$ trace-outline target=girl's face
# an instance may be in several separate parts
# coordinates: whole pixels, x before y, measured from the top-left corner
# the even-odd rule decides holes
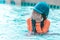
[[[34,11],[33,11],[32,15],[32,19],[36,20],[37,22],[41,22],[42,20],[42,15]]]

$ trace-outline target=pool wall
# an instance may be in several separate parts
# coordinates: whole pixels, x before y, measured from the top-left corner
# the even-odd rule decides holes
[[[0,4],[7,4],[18,5],[20,6],[21,4],[21,0],[0,0]]]
[[[6,3],[9,4],[17,5],[21,5],[21,0],[6,0]]]
[[[35,1],[31,0],[0,0],[0,5],[2,3],[6,4],[4,3],[9,4],[22,6],[34,6],[37,2],[42,1],[47,2],[48,3],[50,8],[55,9],[60,9],[60,0],[36,0],[38,1],[34,0]]]
[[[35,1],[31,0],[23,0],[25,1],[21,1],[21,5],[25,6],[29,5],[27,6],[33,6],[38,2],[40,1],[41,3],[43,1],[48,3],[50,8],[55,9],[60,9],[60,0],[33,0]]]

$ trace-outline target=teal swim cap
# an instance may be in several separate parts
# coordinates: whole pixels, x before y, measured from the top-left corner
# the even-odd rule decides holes
[[[49,11],[49,7],[47,3],[45,2],[38,2],[33,9],[35,11],[39,13],[40,14],[45,14],[47,18]]]

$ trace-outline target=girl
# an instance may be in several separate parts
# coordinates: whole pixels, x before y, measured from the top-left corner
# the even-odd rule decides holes
[[[32,15],[31,18],[27,19],[27,23],[29,32],[32,33],[32,32],[35,33],[42,34],[47,33],[50,25],[50,21],[47,19],[49,12],[49,8],[47,3],[43,2],[38,2],[40,3],[37,3],[33,9]]]

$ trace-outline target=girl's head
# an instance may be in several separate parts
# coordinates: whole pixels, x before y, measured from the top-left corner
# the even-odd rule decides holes
[[[40,3],[37,3],[33,9],[32,18],[36,20],[39,20],[39,22],[42,18],[43,20],[47,19],[49,12],[49,7],[47,3],[43,2],[38,2]]]

